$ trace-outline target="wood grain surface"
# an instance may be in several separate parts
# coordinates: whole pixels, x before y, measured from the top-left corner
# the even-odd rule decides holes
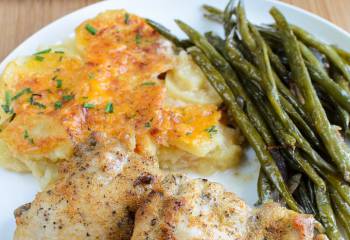
[[[1,33],[0,44],[0,61],[13,49],[26,38],[50,22],[75,10],[98,1],[99,0],[0,0],[0,19]],[[300,7],[317,14],[331,21],[346,30],[350,32],[350,15],[348,10],[350,9],[350,0],[283,0],[283,1]]]

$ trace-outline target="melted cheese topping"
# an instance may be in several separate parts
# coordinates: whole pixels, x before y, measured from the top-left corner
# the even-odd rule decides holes
[[[198,157],[205,157],[222,143],[223,129],[220,122],[221,114],[217,107],[221,101],[213,89],[207,84],[204,76],[184,52],[177,55],[173,52],[171,43],[163,38],[142,19],[123,10],[105,12],[84,22],[77,28],[74,46],[78,54],[68,50],[64,52],[52,50],[35,54],[26,58],[14,61],[7,66],[0,81],[0,93],[4,98],[1,103],[6,113],[2,111],[0,116],[4,130],[0,134],[0,148],[6,150],[7,161],[0,161],[2,165],[13,170],[33,170],[33,160],[37,162],[43,159],[48,162],[56,162],[70,157],[74,145],[85,141],[92,132],[103,132],[108,137],[116,137],[130,149],[147,156],[157,156],[159,146],[175,148]],[[12,113],[16,113],[15,120],[9,123],[9,119]],[[16,161],[23,161],[26,167],[20,164],[12,164]]]

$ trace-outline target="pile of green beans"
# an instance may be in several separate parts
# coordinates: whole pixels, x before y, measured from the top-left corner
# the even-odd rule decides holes
[[[243,4],[238,1],[230,0],[224,11],[208,5],[203,6],[205,17],[223,26],[224,38],[212,32],[203,35],[180,20],[175,21],[189,39],[180,40],[164,27],[150,20],[149,24],[178,47],[186,50],[205,74],[209,82],[222,98],[234,122],[254,150],[261,166],[259,174],[258,187],[259,204],[274,201],[284,204],[292,210],[313,215],[322,224],[329,239],[334,240],[350,238],[350,149],[344,140],[349,135],[350,107],[350,53],[334,45],[329,45],[322,42],[300,27],[290,24],[278,9],[273,8],[269,11],[276,23],[261,26],[252,24],[247,18]],[[339,224],[345,231],[339,231]]]

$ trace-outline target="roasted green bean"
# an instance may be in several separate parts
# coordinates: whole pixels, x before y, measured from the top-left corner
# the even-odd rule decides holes
[[[342,57],[343,60],[348,64],[350,64],[350,53],[346,51],[345,50],[338,47],[339,46],[332,45],[333,49],[337,52],[340,57]]]
[[[273,201],[272,191],[273,191],[269,180],[262,169],[261,168],[259,172],[258,183],[258,189],[259,203],[262,204],[272,201]]]
[[[146,22],[154,29],[163,36],[172,42],[178,47],[186,48],[190,46],[192,46],[192,44],[190,41],[186,40],[181,40],[171,33],[169,29],[168,29],[162,25],[152,20],[148,19],[146,19]]]
[[[337,225],[335,217],[331,204],[329,196],[327,192],[317,186],[315,186],[315,193],[321,221],[323,224],[326,230],[327,236],[332,240],[339,240],[343,239],[337,227]]]
[[[337,67],[339,71],[343,74],[346,79],[346,80],[350,82],[350,72],[349,72],[347,67],[340,56],[338,54],[330,45],[321,42],[316,39],[310,34],[301,28],[294,25],[290,27],[297,38],[299,39],[307,45],[313,47],[317,49],[322,53],[327,56],[327,57],[335,67]]]
[[[232,22],[232,17],[235,11],[236,7],[236,0],[229,0],[228,3],[225,8],[223,14],[223,18],[224,22],[223,26],[224,26],[225,35],[228,35],[233,27],[234,25],[233,20]]]
[[[335,175],[322,172],[321,174],[323,174],[325,179],[326,179],[331,186],[335,189],[345,202],[350,205],[350,186],[343,181],[343,180],[336,176]]]
[[[260,71],[261,80],[260,82],[273,108],[277,114],[283,124],[286,128],[289,133],[290,130],[294,132],[293,126],[291,125],[291,121],[288,115],[284,110],[281,104],[280,99],[275,80],[275,76],[273,75],[268,54],[267,46],[265,42],[259,33],[255,28],[251,28],[252,35],[255,40],[255,50],[256,54],[255,55],[258,63],[258,67]]]
[[[334,189],[331,189],[330,194],[334,207],[334,209],[339,221],[340,221],[346,233],[348,238],[350,238],[350,221],[349,223],[350,215],[350,206],[345,202],[343,200]]]
[[[304,181],[303,180],[294,194],[295,198],[304,210],[305,213],[314,215],[315,217],[318,213],[316,207],[312,201],[309,195],[309,193],[305,185]]]
[[[220,53],[207,41],[205,37],[195,30],[188,25],[178,20],[175,21],[183,31],[184,31],[194,44],[202,50],[211,62],[220,72],[232,90],[236,97],[242,98],[244,102],[246,110],[245,110],[250,120],[258,130],[265,140],[269,138],[271,134],[268,134],[269,130],[259,114],[259,113],[255,106],[248,96],[246,92],[240,82],[235,72],[230,65]]]
[[[306,60],[306,65],[309,71],[309,73],[313,81],[314,81],[326,92],[340,105],[345,109],[350,112],[350,94],[342,87],[332,80],[324,69],[321,64],[309,49],[303,44],[299,43],[300,50],[303,56]]]
[[[236,123],[244,135],[255,151],[262,167],[265,173],[291,209],[301,212],[300,211],[299,207],[289,192],[279,171],[276,164],[271,156],[265,143],[260,135],[239,106],[236,101],[236,99],[223,77],[214,67],[206,56],[196,47],[193,47],[187,50],[191,55],[196,63],[202,70],[210,83],[222,98],[229,108]]]
[[[219,9],[215,7],[205,4],[202,6],[204,10],[205,11],[204,16],[210,20],[220,23],[224,23],[224,16],[223,12]]]
[[[339,170],[343,175],[344,179],[350,182],[350,153],[349,149],[333,127],[331,125],[328,120],[325,112],[317,96],[315,89],[314,89],[308,72],[305,65],[300,51],[298,42],[285,18],[276,8],[272,8],[270,12],[276,22],[277,27],[282,37],[285,50],[289,60],[289,64],[292,71],[293,80],[295,81],[303,95],[305,101],[304,106],[312,119],[315,127],[333,161],[337,166]]]
[[[232,39],[228,38],[226,44],[227,56],[231,59],[230,63],[237,68],[243,73],[247,76],[247,79],[254,79],[260,82],[260,77],[255,67],[246,60],[234,46]],[[298,138],[296,138],[300,146],[303,150],[309,154],[313,162],[323,169],[327,169],[329,171],[334,172],[334,169],[319,155],[303,137],[300,132],[296,127],[293,126],[294,134],[298,134]]]

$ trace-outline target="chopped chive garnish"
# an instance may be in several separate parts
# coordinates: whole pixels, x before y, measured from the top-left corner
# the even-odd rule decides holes
[[[28,140],[29,143],[34,144],[34,142],[33,138],[30,137],[29,134],[28,130],[25,130],[23,134],[23,138]]]
[[[90,109],[95,107],[95,105],[90,103],[84,103],[83,106],[85,108]]]
[[[10,107],[8,105],[2,104],[4,105],[1,105],[2,110],[6,113],[9,113],[10,111]]]
[[[113,104],[112,103],[108,103],[105,108],[105,112],[108,113],[112,113],[113,111]]]
[[[23,135],[24,139],[25,139],[29,138],[29,134],[27,130],[25,130]]]
[[[14,113],[13,112],[13,110],[10,105],[1,105],[1,107],[5,113],[10,114]]]
[[[6,105],[10,105],[11,101],[11,93],[8,91],[6,91],[5,94],[5,103]]]
[[[130,14],[126,13],[124,15],[124,22],[125,24],[129,24],[129,15]]]
[[[211,137],[218,132],[218,131],[215,125],[212,126],[204,130],[209,133],[210,137]]]
[[[137,45],[141,44],[141,41],[142,37],[138,31],[135,37],[135,41]]]
[[[144,125],[145,128],[150,128],[151,127],[151,123],[150,122],[146,122]]]
[[[51,48],[50,48],[48,49],[47,49],[34,53],[34,55],[37,55],[46,54],[50,52],[51,52]]]
[[[145,82],[140,85],[145,86],[153,86],[157,84],[154,82]]]
[[[87,25],[86,23],[85,28],[90,34],[95,35],[96,35],[97,31],[92,25],[88,24]]]
[[[13,96],[11,100],[15,100],[19,98],[20,97],[25,94],[32,93],[32,92],[31,88],[25,88],[23,89],[14,96]]]
[[[5,94],[5,104],[1,105],[1,107],[5,113],[13,113],[13,110],[10,105],[11,105],[11,93],[8,91],[6,91]]]
[[[55,110],[60,109],[62,106],[62,102],[61,101],[57,101],[57,103],[56,101],[54,105],[55,109]]]
[[[41,62],[44,60],[44,57],[37,55],[35,55],[35,60]]]
[[[30,104],[34,106],[36,106],[42,109],[46,109],[46,105],[43,104],[36,101],[35,102],[34,96],[38,96],[38,94],[32,94],[30,98],[29,99]]]
[[[64,101],[69,101],[73,99],[75,97],[72,95],[64,95],[63,98]]]
[[[61,88],[62,86],[62,80],[61,79],[57,79],[56,82],[56,88]]]
[[[59,54],[64,54],[65,52],[60,50],[56,50],[56,51],[53,52]]]

